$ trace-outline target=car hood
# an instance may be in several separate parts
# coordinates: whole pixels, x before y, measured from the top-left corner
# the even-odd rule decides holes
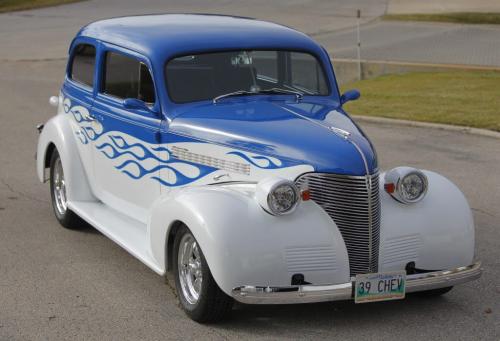
[[[174,112],[174,116],[169,125],[169,131],[173,133],[262,155],[272,156],[291,164],[307,164],[313,166],[315,171],[351,175],[366,175],[366,169],[363,156],[367,163],[370,175],[377,171],[376,154],[370,142],[364,134],[342,110],[327,101],[281,101],[258,98],[239,98],[213,104],[208,103],[184,106]],[[350,133],[347,138],[335,132],[335,128],[339,128]]]

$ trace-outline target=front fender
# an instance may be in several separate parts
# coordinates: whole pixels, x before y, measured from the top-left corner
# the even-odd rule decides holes
[[[302,202],[293,214],[277,217],[266,213],[255,200],[254,194],[255,186],[249,186],[247,190],[236,190],[228,186],[213,186],[191,187],[175,190],[157,201],[152,210],[149,232],[153,257],[161,264],[166,264],[166,240],[173,222],[180,221],[187,225],[194,235],[202,249],[213,276],[221,289],[230,295],[233,288],[244,285],[273,286],[290,286],[292,274],[301,273],[305,276],[305,281],[315,284],[327,284],[344,283],[349,281],[349,265],[346,247],[338,229],[329,216],[317,205],[312,201]]]
[[[37,174],[40,181],[44,182],[48,180],[45,174],[45,162],[50,145],[53,144],[59,153],[64,170],[67,186],[67,196],[69,201],[92,201],[96,200],[90,188],[89,183],[82,164],[79,151],[77,147],[70,121],[67,116],[61,115],[56,115],[49,120],[45,125],[39,137],[37,149],[37,158],[36,162]]]
[[[472,214],[466,199],[462,193],[451,181],[436,173],[428,171],[423,171],[428,179],[428,191],[425,197],[418,203],[407,205],[398,202],[383,190],[383,181],[380,186],[381,200],[381,239],[379,266],[380,271],[387,271],[404,269],[406,264],[413,261],[418,269],[435,270],[450,269],[471,264],[474,256],[474,226]]]

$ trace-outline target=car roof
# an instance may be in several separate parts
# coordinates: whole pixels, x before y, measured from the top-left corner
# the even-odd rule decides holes
[[[102,20],[91,23],[81,29],[76,37],[87,37],[110,43],[136,51],[154,60],[163,60],[172,56],[212,50],[249,49],[281,49],[302,50],[314,52],[321,55],[321,47],[313,40],[305,34],[291,28],[274,23],[244,17],[204,14],[162,14],[158,15],[145,15],[122,17]]]

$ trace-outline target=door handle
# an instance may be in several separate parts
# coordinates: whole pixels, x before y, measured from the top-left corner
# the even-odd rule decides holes
[[[105,118],[101,115],[96,115],[89,113],[87,116],[87,120],[90,122],[99,121],[103,121],[104,119]]]

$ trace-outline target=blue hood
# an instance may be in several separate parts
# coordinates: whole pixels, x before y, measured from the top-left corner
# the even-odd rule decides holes
[[[305,100],[298,103],[294,101],[272,100],[266,96],[247,97],[224,100],[216,104],[207,103],[178,107],[168,129],[171,133],[178,134],[260,154],[288,160],[290,164],[310,164],[316,171],[350,175],[365,175],[366,171],[363,159],[352,142],[356,143],[362,151],[367,161],[370,174],[377,170],[376,154],[370,142],[350,118],[331,102],[319,99],[313,101]],[[348,140],[331,131],[328,126],[340,128],[352,134]]]

